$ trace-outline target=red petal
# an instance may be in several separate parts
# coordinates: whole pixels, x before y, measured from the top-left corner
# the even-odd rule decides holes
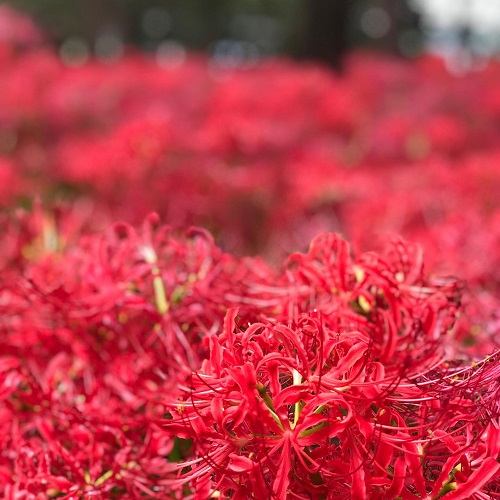
[[[352,476],[351,496],[351,500],[366,500],[366,491],[365,472],[361,458],[359,455],[358,450],[354,448],[352,452],[351,464],[354,469]]]
[[[277,474],[276,478],[273,484],[273,490],[276,499],[281,500],[286,500],[287,492],[290,481],[289,477],[291,469],[290,442],[290,437],[288,434],[283,437],[283,449],[281,453],[281,462]]]
[[[231,471],[236,473],[245,472],[251,471],[256,465],[253,461],[246,457],[234,454],[231,454],[229,463],[227,468]]]
[[[387,489],[386,494],[386,498],[390,499],[395,498],[399,496],[403,488],[406,476],[406,463],[404,459],[398,458],[395,463],[394,468],[394,475],[393,480],[391,486]]]

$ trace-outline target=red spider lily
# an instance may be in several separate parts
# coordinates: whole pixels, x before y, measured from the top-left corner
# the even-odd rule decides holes
[[[284,273],[282,288],[276,291],[274,317],[279,310],[278,318],[285,322],[294,322],[302,312],[319,311],[330,321],[332,327],[340,331],[349,330],[358,330],[368,335],[373,343],[380,361],[386,365],[386,369],[399,369],[402,363],[411,374],[413,364],[420,370],[422,361],[431,367],[434,362],[439,363],[444,354],[442,336],[449,332],[454,322],[459,299],[459,286],[455,280],[429,279],[424,276],[421,249],[394,239],[385,249],[386,257],[371,253],[366,253],[354,258],[346,241],[333,234],[323,234],[313,241],[307,254],[295,254],[290,257]]]
[[[20,211],[0,214],[0,496],[11,499],[75,498],[362,498],[378,500],[500,498],[498,368],[500,292],[499,117],[498,62],[457,80],[440,63],[427,57],[412,64],[361,54],[351,54],[341,78],[320,69],[277,60],[262,62],[246,70],[217,68],[202,57],[191,57],[177,67],[163,68],[152,59],[129,52],[111,67],[92,61],[78,68],[63,66],[54,49],[33,47],[41,38],[30,23],[0,7],[0,24],[17,26],[0,45],[0,205],[4,208],[30,197],[71,201],[71,209],[45,209],[36,201],[32,215]],[[383,248],[379,253],[353,253],[345,240],[329,233],[316,238],[306,254],[294,254],[276,271],[256,258],[241,259],[221,250],[205,230],[176,231],[151,217],[135,228],[152,209],[173,225],[205,224],[230,251],[258,252],[280,264],[281,256],[324,230],[342,232],[360,249]],[[420,242],[427,255],[425,270],[421,248],[395,237],[386,245],[386,233]],[[461,275],[465,283],[426,274]]]
[[[280,275],[256,260],[240,260],[220,251],[204,231],[194,230],[180,238],[150,216],[139,231],[120,223],[104,234],[86,234],[75,240],[58,228],[63,219],[52,218],[40,211],[6,233],[23,243],[24,252],[13,251],[6,260],[1,307],[0,409],[2,413],[0,473],[6,479],[2,494],[8,498],[23,495],[113,498],[128,494],[131,498],[181,496],[276,496],[336,495],[383,499],[385,495],[416,495],[467,492],[495,492],[498,403],[498,369],[488,361],[469,367],[468,361],[446,361],[453,322],[459,301],[455,282],[426,278],[419,249],[398,241],[389,246],[385,257],[370,253],[352,257],[346,241],[328,234],[316,239],[308,254],[294,256]],[[175,400],[180,390],[187,395],[183,402],[172,404],[167,435],[152,425],[164,416],[165,393]],[[193,450],[184,463],[170,464],[168,457],[179,455],[174,436],[194,439]],[[237,304],[242,320],[232,308],[222,329],[223,311]],[[212,356],[199,366],[208,347]],[[447,469],[450,478],[438,475]]]
[[[193,377],[183,401],[172,405],[171,418],[160,423],[169,433],[194,440],[195,457],[178,465],[180,476],[167,482],[188,497],[184,484],[189,483],[192,498],[244,498],[251,493],[276,498],[397,498],[435,498],[450,490],[449,498],[467,498],[488,485],[500,469],[498,461],[498,380],[499,368],[488,360],[473,369],[453,367],[444,364],[414,376],[403,371],[396,376],[387,375],[383,364],[375,360],[373,343],[369,337],[359,332],[334,332],[318,314],[303,315],[293,327],[271,322],[237,326],[237,310],[231,310],[226,317],[224,332],[211,342],[211,357]],[[456,443],[454,448],[446,450],[448,443]],[[437,478],[436,469],[445,471]]]
[[[19,195],[41,194],[52,200],[54,194],[91,202],[95,209],[93,220],[121,218],[137,224],[151,209],[160,212],[169,223],[188,225],[193,223],[210,227],[227,247],[241,252],[262,251],[275,260],[321,231],[341,231],[350,238],[371,242],[379,233],[396,233],[431,246],[449,261],[461,261],[464,273],[475,270],[467,245],[454,244],[456,227],[449,217],[460,214],[459,231],[466,241],[486,247],[491,232],[470,224],[467,213],[476,211],[484,218],[498,207],[498,93],[496,86],[500,65],[492,61],[484,70],[455,79],[439,61],[426,57],[411,64],[359,53],[350,55],[342,78],[310,65],[297,65],[282,60],[264,61],[247,70],[225,70],[216,77],[211,62],[190,55],[182,65],[166,68],[130,50],[111,68],[92,60],[79,68],[63,66],[54,50],[20,52],[1,60],[0,76],[0,155],[14,160],[19,174]],[[28,26],[5,8],[0,13],[6,25]],[[15,39],[16,30],[6,30]]]
[[[205,231],[192,229],[187,235],[176,237],[170,228],[159,225],[155,215],[148,218],[139,232],[125,224],[116,224],[105,234],[84,234],[74,241],[58,225],[63,222],[39,210],[32,217],[26,216],[6,226],[8,236],[23,246],[22,253],[17,247],[6,257],[1,304],[0,339],[2,356],[0,360],[0,442],[4,451],[0,455],[1,493],[8,498],[24,495],[79,497],[83,495],[104,498],[168,495],[169,488],[161,482],[170,469],[168,458],[175,443],[151,423],[165,413],[161,403],[165,393],[175,394],[204,354],[207,338],[219,329],[226,309],[231,303],[229,289],[238,296],[245,280],[259,280],[256,271],[265,272],[262,264],[254,270],[219,250]]]
[[[452,326],[458,296],[454,282],[425,279],[418,249],[398,242],[390,248],[386,259],[368,253],[352,262],[347,244],[337,237],[325,235],[314,241],[309,254],[293,256],[297,264],[286,272],[289,295],[282,306],[291,314],[288,326],[275,320],[244,325],[236,322],[237,310],[228,312],[223,333],[211,341],[211,356],[194,375],[181,403],[172,404],[171,419],[161,422],[169,433],[194,440],[195,458],[178,465],[179,477],[168,482],[186,495],[185,484],[189,483],[194,499],[215,496],[243,498],[251,492],[278,498],[389,498],[437,498],[452,489],[459,499],[480,491],[497,474],[497,448],[491,445],[498,433],[498,367],[486,361],[473,368],[446,361],[446,333]],[[435,468],[460,463],[459,453],[465,453],[470,465],[458,473],[457,481],[435,476]],[[444,450],[440,444],[440,437],[463,444],[458,449]],[[316,306],[319,312],[300,313]]]

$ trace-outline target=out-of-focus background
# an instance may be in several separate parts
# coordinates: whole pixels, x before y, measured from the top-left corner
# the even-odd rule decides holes
[[[208,228],[224,248],[242,254],[259,253],[272,260],[292,250],[303,249],[319,231],[338,231],[361,247],[371,246],[380,235],[397,234],[424,245],[440,264],[454,272],[465,261],[479,273],[478,250],[490,253],[493,262],[496,245],[484,243],[498,236],[500,132],[499,48],[500,0],[286,0],[146,0],[139,2],[132,0],[16,0],[0,5],[0,170],[5,188],[0,187],[0,204],[5,207],[30,205],[35,196],[48,204],[69,203],[90,225],[99,226],[118,219],[137,223],[152,210],[173,225],[197,224]]]
[[[252,61],[260,57],[279,54],[289,54],[295,57],[321,58],[337,66],[342,54],[354,47],[365,46],[373,47],[408,57],[415,57],[424,50],[431,50],[443,55],[459,70],[461,65],[469,66],[471,61],[457,61],[457,54],[466,50],[471,56],[486,57],[494,55],[500,47],[500,2],[493,0],[353,0],[289,0],[285,2],[264,0],[146,0],[139,2],[132,0],[76,0],[72,2],[61,0],[12,0],[7,4],[31,14],[56,43],[60,46],[63,57],[76,56],[82,58],[91,54],[108,59],[119,56],[125,45],[132,43],[149,52],[173,50],[200,50],[235,64],[239,61]]]
[[[253,60],[258,57],[280,54],[290,54],[297,57],[322,56],[337,64],[339,56],[350,47],[367,44],[408,55],[415,55],[421,49],[420,9],[404,1],[394,2],[383,0],[378,1],[306,0],[271,1],[257,0],[215,0],[208,2],[201,0],[147,0],[139,2],[131,0],[77,0],[70,3],[63,0],[49,0],[42,2],[31,0],[16,0],[9,4],[30,13],[61,47],[63,54],[76,50],[106,58],[119,56],[124,43],[133,43],[147,51],[164,50],[169,44],[186,49],[206,51],[217,58]]]
[[[62,56],[82,59],[91,54],[107,59],[119,57],[125,45],[131,43],[149,52],[200,50],[235,64],[242,61],[249,62],[261,57],[279,54],[288,54],[294,57],[319,58],[338,67],[342,55],[352,48],[366,46],[392,52],[407,57],[415,57],[425,50],[430,50],[446,58],[451,68],[457,71],[467,69],[475,63],[474,59],[494,56],[500,47],[500,2],[496,0],[369,0],[288,0],[284,2],[276,0],[146,0],[139,2],[132,0],[77,0],[70,2],[62,0],[10,0],[7,4],[31,14],[39,24],[61,48]]]

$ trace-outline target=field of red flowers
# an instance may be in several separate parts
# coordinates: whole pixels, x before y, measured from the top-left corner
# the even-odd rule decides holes
[[[40,31],[26,18],[0,6],[0,61],[0,496],[9,500],[74,499],[232,499],[473,500],[500,499],[500,132],[500,63],[492,60],[479,71],[453,77],[440,60],[429,56],[410,62],[364,53],[351,54],[341,77],[317,66],[280,59],[236,66],[223,64],[199,55],[154,57],[129,49],[119,61],[65,65]]]

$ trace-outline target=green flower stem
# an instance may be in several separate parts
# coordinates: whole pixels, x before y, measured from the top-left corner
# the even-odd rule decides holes
[[[310,428],[303,431],[299,434],[299,438],[303,438],[315,433],[325,427],[330,423],[326,421],[324,421]]]
[[[165,288],[163,280],[161,277],[159,268],[155,265],[151,270],[153,277],[153,286],[155,295],[156,307],[160,314],[165,314],[169,308],[169,304],[167,300]],[[143,255],[146,262],[150,264],[156,264],[158,259],[156,253],[153,248],[149,247],[143,247]]]
[[[272,416],[282,431],[285,431],[281,421],[276,412],[273,402],[271,398],[267,392],[266,387],[262,384],[257,384],[257,390],[258,392]]]

